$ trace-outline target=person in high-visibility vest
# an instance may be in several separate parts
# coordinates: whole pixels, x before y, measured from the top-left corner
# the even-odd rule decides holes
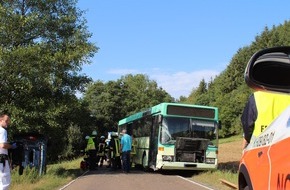
[[[93,131],[91,136],[86,136],[87,141],[87,145],[85,150],[88,155],[87,161],[88,161],[90,171],[91,170],[96,170],[97,168],[97,151],[95,145],[97,132],[95,131]]]
[[[250,142],[256,140],[257,136],[261,134],[271,122],[287,108],[290,104],[290,95],[280,93],[261,91],[256,91],[250,97],[244,109],[242,114],[241,119],[244,135],[243,148],[245,148]]]
[[[121,168],[120,150],[120,139],[119,139],[117,134],[113,133],[111,135],[111,139],[109,144],[110,150],[110,158],[112,167],[111,170],[116,170],[117,168]]]
[[[111,137],[109,134],[108,137],[105,141],[106,145],[105,150],[105,158],[107,159],[105,159],[107,163],[107,166],[105,167],[110,168],[111,166],[110,149],[109,145],[111,138]]]
[[[137,142],[135,138],[134,139],[134,135],[132,135],[132,148],[130,154],[131,159],[130,163],[131,161],[131,166],[134,167],[135,166],[134,163],[134,159],[136,155],[137,151],[136,153],[137,146]]]
[[[100,161],[100,165],[98,166],[102,167],[103,165],[104,159],[105,161],[105,155],[106,157],[105,153],[106,145],[105,140],[105,136],[101,136],[100,139],[100,141],[98,145],[97,158],[97,165],[98,165]]]

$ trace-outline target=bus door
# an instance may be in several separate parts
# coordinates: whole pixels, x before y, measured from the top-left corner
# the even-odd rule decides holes
[[[149,166],[150,168],[155,169],[156,167],[156,162],[158,150],[158,135],[159,119],[160,116],[153,116],[155,117],[150,117],[152,123],[150,128],[150,132],[149,153],[149,158],[148,156]]]

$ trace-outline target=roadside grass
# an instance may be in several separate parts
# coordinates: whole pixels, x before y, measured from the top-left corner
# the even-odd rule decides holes
[[[192,179],[197,182],[200,183],[207,185],[216,190],[228,190],[232,189],[232,188],[225,186],[227,185],[222,184],[220,180],[222,179],[237,185],[238,177],[237,172],[234,172],[222,170],[218,170],[214,171],[210,171],[199,173],[197,174],[199,175],[193,175]]]
[[[232,142],[237,141],[242,142],[242,138],[243,139],[241,135],[234,135],[236,136],[232,136],[227,138],[220,138],[219,140],[219,144],[229,143]]]
[[[237,185],[238,183],[238,172],[239,160],[241,157],[241,150],[242,138],[239,134],[239,136],[233,136],[228,138],[220,139],[219,142],[219,159],[220,161],[217,170],[201,172],[198,173],[198,175],[194,175],[193,174],[192,179],[201,183],[209,185],[214,189],[223,190],[228,190],[233,189],[221,183],[221,179],[225,180],[233,184]]]
[[[12,181],[10,190],[21,190],[25,189],[34,190],[55,190],[59,189],[67,184],[71,181],[82,175],[85,171],[80,170],[80,163],[83,158],[79,158],[71,161],[66,161],[59,163],[55,164],[47,165],[47,170],[45,175],[39,176],[37,172],[33,169],[24,169],[23,175],[19,175],[16,167],[12,172]],[[219,140],[219,150],[220,148],[219,158],[222,162],[219,165],[217,170],[212,171],[198,172],[191,176],[194,181],[208,185],[212,188],[216,190],[229,190],[232,189],[220,183],[220,178],[230,182],[234,184],[238,184],[238,173],[237,175],[239,159],[240,155],[237,154],[241,152],[238,146],[242,141],[242,137],[238,136],[234,136],[232,137]]]
[[[83,174],[84,171],[80,170],[79,166],[79,162],[83,159],[81,158],[70,161],[68,161],[62,162],[57,164],[47,165],[47,170],[45,175],[39,176],[37,171],[28,168],[24,170],[23,175],[19,175],[18,172],[18,168],[16,168],[11,172],[12,176],[11,178],[12,180],[11,186],[10,190],[21,190],[25,189],[34,190],[49,190],[58,189],[60,188],[74,179]]]

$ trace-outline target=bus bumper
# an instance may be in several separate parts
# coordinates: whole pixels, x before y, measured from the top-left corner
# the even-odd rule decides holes
[[[213,170],[217,169],[217,165],[213,164],[199,163],[179,162],[164,162],[160,164],[159,165],[158,163],[156,167],[158,171],[159,169],[163,170]]]

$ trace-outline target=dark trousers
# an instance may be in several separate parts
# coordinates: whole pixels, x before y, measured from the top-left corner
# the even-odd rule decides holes
[[[110,159],[111,161],[112,170],[116,170],[121,168],[121,161],[120,156],[118,156]]]
[[[126,152],[122,152],[122,157],[123,167],[123,171],[126,172],[130,172],[130,151],[124,151]]]
[[[95,170],[97,167],[97,151],[95,150],[88,150],[88,156],[87,160],[88,158],[89,168],[91,170]]]

